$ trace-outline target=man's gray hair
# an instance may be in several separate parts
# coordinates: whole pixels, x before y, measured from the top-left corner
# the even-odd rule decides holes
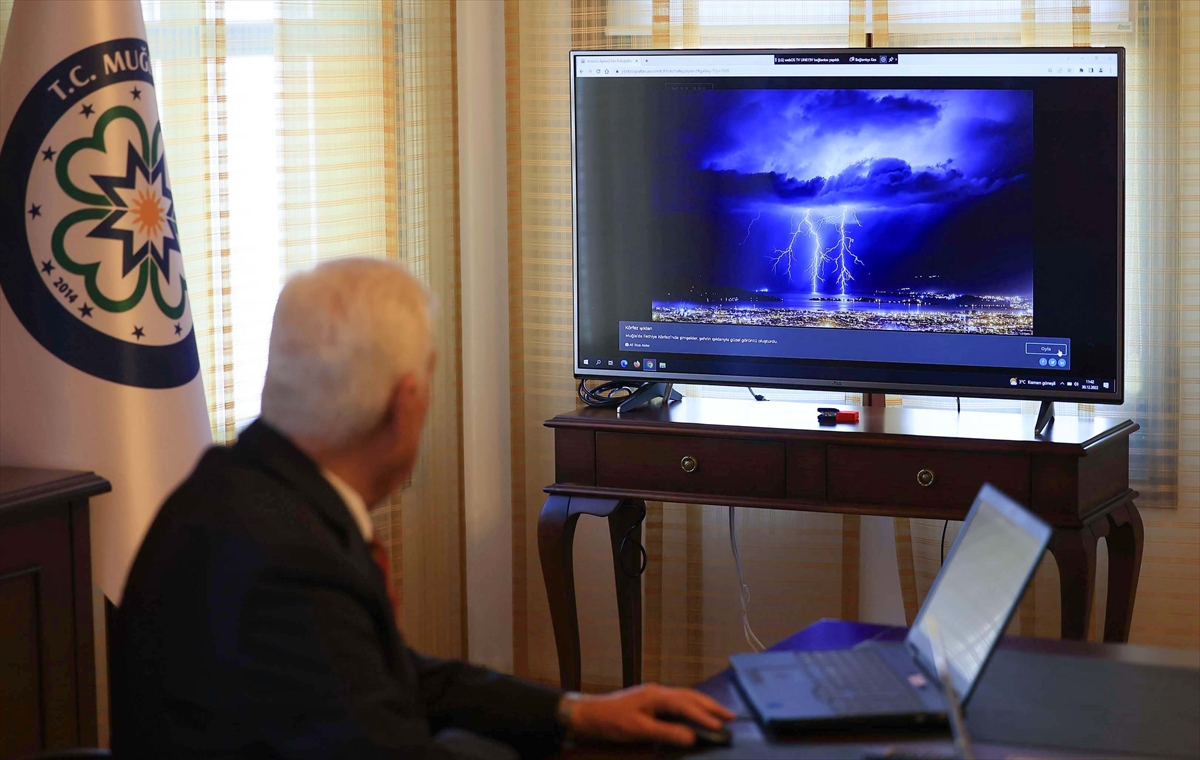
[[[376,259],[354,258],[333,261],[291,278],[283,288],[275,310],[261,408],[262,419],[290,437],[332,447],[344,445],[380,424],[395,386],[404,374],[422,374],[431,355],[430,298],[424,286],[399,263]]]

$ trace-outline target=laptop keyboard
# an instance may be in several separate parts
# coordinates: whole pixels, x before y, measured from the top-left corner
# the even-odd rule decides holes
[[[906,681],[890,667],[881,655],[874,649],[863,649],[808,652],[798,654],[798,661],[816,684],[815,695],[827,703],[838,714],[857,714],[890,713],[908,711],[919,712],[926,708]]]

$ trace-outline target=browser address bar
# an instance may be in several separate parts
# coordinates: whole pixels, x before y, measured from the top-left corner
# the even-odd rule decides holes
[[[620,74],[628,74],[635,75],[639,74],[670,75],[722,75],[732,73],[734,68],[728,67],[677,68],[665,67],[657,67],[653,68],[624,68],[620,70]]]

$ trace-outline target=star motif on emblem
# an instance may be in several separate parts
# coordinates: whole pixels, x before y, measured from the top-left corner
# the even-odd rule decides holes
[[[140,100],[141,91],[136,87],[130,92],[134,100]]]
[[[41,215],[41,206],[31,204],[31,207],[28,213],[30,214],[31,218],[35,218]]]
[[[174,327],[175,335],[180,335],[182,332],[182,328],[180,324],[175,322]]]
[[[165,176],[165,163],[160,159],[155,168],[148,167],[133,145],[128,144],[125,176],[92,176],[95,183],[113,203],[113,210],[87,236],[95,238],[105,238],[121,241],[123,245],[122,276],[128,276],[148,255],[156,263],[166,282],[171,282],[170,252],[179,250],[172,195]]]
[[[43,157],[43,161],[47,161],[52,160],[56,152],[52,148],[48,146],[46,150],[41,151]]]
[[[140,341],[141,337],[145,337],[144,328],[142,327],[135,326],[134,330],[132,334],[135,337]]]
[[[77,310],[81,313],[81,318],[86,318],[91,316],[93,309],[91,306],[86,303]]]
[[[94,114],[94,108],[89,104],[84,104],[79,114],[87,118]]]
[[[51,274],[56,267],[52,264],[50,260],[42,262],[42,272],[47,274]]]

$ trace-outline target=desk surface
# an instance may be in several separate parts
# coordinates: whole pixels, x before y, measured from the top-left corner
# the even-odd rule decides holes
[[[735,737],[732,749],[693,753],[696,757],[765,758],[826,758],[830,760],[862,758],[868,752],[881,753],[892,747],[901,747],[910,752],[952,754],[952,746],[947,734],[891,734],[810,736],[796,741],[767,743],[732,679],[727,669],[697,686],[740,716],[730,727]],[[1200,670],[1200,652],[1151,648],[1142,646],[1008,637],[1001,642],[1002,651],[1047,655],[1069,655],[1137,665],[1152,665]],[[849,648],[869,639],[902,640],[907,632],[904,628],[831,620],[823,620],[778,643],[772,650],[803,651]],[[1031,760],[1035,758],[1095,758],[1095,752],[997,745],[975,740],[974,747],[978,760]],[[639,757],[678,757],[688,753],[662,751],[647,747],[580,747],[565,751],[562,758]],[[1134,757],[1121,753],[1111,753],[1109,757]]]

